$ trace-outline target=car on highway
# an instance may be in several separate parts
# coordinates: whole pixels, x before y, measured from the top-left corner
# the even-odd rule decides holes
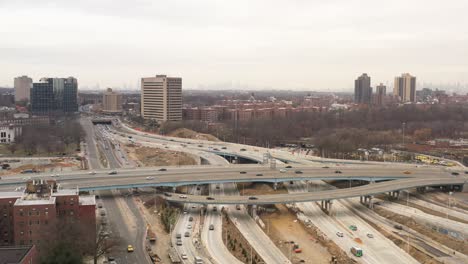
[[[203,145],[198,145],[198,147],[203,147]]]
[[[341,232],[337,232],[336,234],[338,237],[342,237],[345,235]]]
[[[343,173],[339,170],[336,170],[335,173],[339,174]]]
[[[102,203],[98,203],[98,208],[102,208],[103,207]]]
[[[220,189],[220,185],[216,185],[215,189],[216,187],[216,189]]]
[[[134,247],[132,245],[128,245],[127,248],[127,252],[134,252]]]
[[[192,222],[193,221],[193,217],[191,215],[189,218],[189,222]]]
[[[301,174],[304,173],[300,170],[296,170],[295,173],[297,174]]]
[[[183,260],[187,260],[188,259],[187,254],[183,253],[182,252],[181,257]]]
[[[217,148],[213,148],[214,151],[219,151],[219,149]]]
[[[217,207],[215,206],[213,206],[213,211],[217,211]]]
[[[164,195],[168,197],[172,197],[172,194],[167,192],[164,192]]]
[[[241,148],[240,151],[246,151],[246,149],[245,148]]]
[[[248,200],[258,200],[258,198],[254,196],[252,196],[248,198],[250,199]]]
[[[374,238],[373,234],[369,233],[367,235],[368,238]]]
[[[240,174],[246,174],[248,172],[244,171],[240,171]]]
[[[118,174],[117,173],[117,171],[113,170],[114,171],[111,171],[107,174],[112,175]]]
[[[179,195],[179,198],[186,199],[187,197],[187,195]]]
[[[212,224],[209,225],[209,230],[214,230],[214,225]]]
[[[187,229],[192,229],[192,225],[188,224],[190,225],[187,225]]]
[[[182,240],[181,239],[177,239],[176,245],[178,246],[182,246]]]
[[[145,180],[153,180],[155,178],[151,176],[149,176],[145,178],[147,179]]]
[[[321,167],[327,169],[330,167],[326,166]]]
[[[284,167],[289,169],[293,167],[291,165],[287,165],[289,166]]]
[[[90,175],[95,175],[97,173],[94,171],[89,172]]]
[[[457,172],[452,172],[451,174],[455,176],[458,176],[460,174]]]
[[[167,171],[167,169],[165,168],[160,168],[159,171]]]
[[[181,239],[182,235],[179,233],[177,233],[176,236],[177,239]]]
[[[224,150],[228,148],[224,147],[221,147],[221,149],[225,149]]]
[[[403,230],[403,227],[400,225],[394,225],[394,228],[398,230]]]
[[[350,229],[353,231],[357,231],[357,226],[353,225],[350,225],[349,228]]]
[[[236,205],[236,210],[241,210],[241,209],[240,205]]]
[[[259,173],[257,174],[255,175],[257,176],[263,176],[263,174]]]
[[[205,199],[210,200],[214,200],[216,199],[212,197],[208,197]]]
[[[409,171],[405,171],[402,173],[407,174],[411,174],[411,172]]]
[[[189,233],[188,231],[184,233],[184,237],[190,237],[190,231]]]
[[[285,173],[288,172],[284,169],[280,169],[280,173]]]
[[[103,209],[100,210],[100,215],[103,216],[107,215],[106,214],[105,210]]]

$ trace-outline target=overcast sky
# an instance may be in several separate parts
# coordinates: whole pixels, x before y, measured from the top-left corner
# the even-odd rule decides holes
[[[140,77],[164,74],[183,77],[184,88],[224,88],[235,87],[322,90],[351,90],[355,77],[366,71],[371,77],[373,86],[380,81],[392,85],[393,77],[407,71],[418,77],[418,82],[435,83],[468,83],[468,0],[462,0],[281,0],[165,0],[0,0],[0,85],[12,86],[14,76],[29,75],[35,80],[44,76],[57,77],[76,76],[81,86],[121,87],[125,84],[135,88]]]

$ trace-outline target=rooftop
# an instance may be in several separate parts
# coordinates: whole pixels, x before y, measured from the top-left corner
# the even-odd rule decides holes
[[[15,206],[19,206],[38,205],[55,205],[56,201],[56,198],[54,197],[50,197],[44,198],[46,199],[33,195],[35,194],[29,194],[17,200],[16,199]]]
[[[12,246],[10,247],[0,247],[0,256],[1,256],[0,260],[0,264],[10,264],[21,263],[21,262],[33,248],[33,246]]]
[[[91,195],[87,196],[80,196],[79,199],[79,204],[82,205],[96,205],[96,199],[94,195]]]

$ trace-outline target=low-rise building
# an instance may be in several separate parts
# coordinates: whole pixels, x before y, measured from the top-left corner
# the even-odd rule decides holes
[[[84,236],[76,239],[80,239],[80,241],[92,243],[94,241],[96,232],[96,204],[94,196],[80,196],[78,190],[60,189],[55,181],[35,180],[28,181],[24,192],[0,192],[0,207],[3,217],[0,221],[0,233],[3,237],[0,240],[0,245],[15,245],[19,246],[30,245],[35,245],[39,250],[54,240],[59,232],[72,229],[76,230]]]

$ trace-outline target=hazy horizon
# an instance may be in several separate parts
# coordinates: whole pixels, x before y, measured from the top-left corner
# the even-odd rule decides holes
[[[177,0],[167,2],[143,0],[132,1],[114,0],[96,1],[46,0],[42,1],[24,0],[10,1],[0,0],[0,22],[3,26],[0,30],[0,86],[13,87],[13,77],[28,75],[36,81],[42,77],[62,77],[73,76],[79,79],[80,89],[114,87],[137,89],[138,78],[162,74],[182,77],[184,89],[304,90],[348,92],[353,88],[354,80],[364,71],[372,77],[372,87],[381,82],[392,88],[394,77],[406,71],[416,76],[419,84],[448,85],[456,87],[457,82],[466,89],[468,82],[468,18],[464,12],[468,7],[468,1],[417,0],[409,2],[401,0],[383,2],[366,0],[360,1],[311,1],[297,0],[247,1],[223,2],[212,0],[191,1]]]

